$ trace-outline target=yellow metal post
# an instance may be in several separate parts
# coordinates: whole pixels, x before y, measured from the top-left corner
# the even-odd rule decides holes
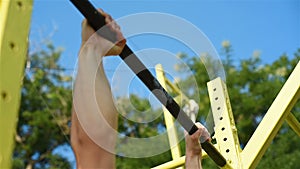
[[[237,169],[242,169],[240,154],[241,150],[238,138],[237,129],[235,124],[233,115],[228,94],[226,86],[224,82],[219,77],[207,83],[209,95],[215,126],[215,133],[214,137],[216,138],[218,148],[221,153],[226,159],[228,163],[232,168]]]
[[[248,169],[249,168],[251,169],[256,167],[259,161],[282,125],[284,121],[299,98],[300,94],[300,61],[297,65],[284,85],[269,109],[261,122],[248,142],[244,149],[242,153],[242,159],[243,167]]]
[[[15,132],[20,100],[20,94],[22,82],[22,78],[24,71],[24,67],[27,51],[29,29],[32,6],[32,0],[0,0],[0,80],[0,150],[0,168],[11,168],[11,163]]]
[[[178,140],[176,130],[174,123],[174,119],[172,115],[170,114],[166,108],[163,108],[164,116],[164,118],[168,135],[169,142],[171,150],[172,158],[175,159],[180,158],[181,154]],[[161,64],[159,64],[155,66],[156,74],[158,80],[162,86],[163,87],[167,90],[167,86],[166,84],[164,72]]]

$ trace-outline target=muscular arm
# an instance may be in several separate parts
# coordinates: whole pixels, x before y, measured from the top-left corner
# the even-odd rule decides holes
[[[110,88],[103,70],[102,64],[98,67],[96,60],[91,57],[87,57],[87,55],[94,56],[96,57],[93,48],[88,47],[81,52],[80,57],[86,57],[79,61],[79,66],[76,79],[74,86],[74,95],[72,119],[71,136],[72,145],[76,156],[78,168],[114,168],[114,155],[104,149],[100,146],[110,147],[107,149],[113,150],[115,143],[115,136],[111,136],[115,133],[109,132],[108,126],[96,124],[101,122],[94,117],[98,113],[102,113],[104,119],[113,129],[117,129],[117,112],[113,104]],[[84,115],[88,121],[79,123],[78,117],[82,117]],[[86,131],[83,130],[83,124]],[[102,145],[96,145],[100,143]],[[96,126],[100,127],[95,128]]]
[[[108,55],[117,55],[120,53],[126,42],[119,30],[119,27],[115,25],[110,25],[112,30],[117,32],[121,41],[117,46],[111,43],[95,34],[94,30],[87,24],[87,21],[83,21],[82,28],[82,44],[78,60],[78,69],[76,79],[74,84],[71,135],[71,144],[76,157],[77,168],[115,168],[115,160],[114,149],[116,140],[117,118],[117,112],[114,105],[110,88],[108,81],[105,75],[102,63],[102,57]],[[100,11],[106,18],[106,22],[113,24],[110,16]]]

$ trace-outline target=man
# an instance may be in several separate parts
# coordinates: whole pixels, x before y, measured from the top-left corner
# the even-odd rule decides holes
[[[111,31],[116,32],[117,42],[114,44],[96,34],[94,30],[89,25],[85,19],[82,23],[82,43],[78,60],[78,70],[74,87],[71,134],[71,144],[76,157],[77,167],[79,169],[101,168],[108,169],[115,168],[115,154],[109,150],[113,150],[116,142],[116,133],[111,132],[111,129],[117,130],[117,116],[118,114],[113,102],[110,86],[104,72],[102,61],[103,56],[117,55],[121,52],[126,42],[120,30],[120,27],[114,22],[110,16],[101,10],[99,10],[104,17],[108,27]],[[194,169],[201,168],[201,146],[199,142],[199,137],[202,136],[209,137],[207,131],[199,122],[198,124],[199,130],[191,136],[186,135],[186,168]],[[95,119],[98,114],[94,115],[90,112],[100,112],[101,117],[100,121],[101,127],[95,127],[98,122]],[[84,123],[84,127],[83,129],[82,124],[78,117],[86,118],[88,122]],[[101,142],[101,146],[97,145],[94,141],[96,140]],[[102,125],[102,124],[108,123],[108,125]],[[95,97],[95,100],[90,99]]]

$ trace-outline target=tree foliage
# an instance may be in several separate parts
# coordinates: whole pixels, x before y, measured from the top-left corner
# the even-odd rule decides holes
[[[164,129],[165,127],[162,116],[148,123],[143,123],[143,120],[151,118],[150,116],[158,113],[153,113],[162,110],[160,109],[153,109],[150,104],[148,100],[132,94],[129,98],[120,98],[116,101],[120,111],[119,121],[118,132],[125,136],[137,138],[145,138],[155,136],[165,131]],[[117,168],[127,169],[136,168],[148,168],[152,166],[155,166],[168,161],[171,159],[170,150],[161,154],[152,157],[146,158],[132,158],[117,156]],[[145,151],[142,147],[133,145],[128,147],[129,151],[133,152],[138,151]]]
[[[226,58],[223,62],[226,73],[226,83],[236,124],[240,142],[242,149],[248,141],[270,106],[293,69],[300,60],[300,48],[294,55],[294,57],[289,57],[285,54],[282,54],[278,59],[271,63],[265,64],[262,61],[261,57],[256,53],[251,57],[249,59],[241,60],[239,64],[233,64],[232,52],[233,50],[228,42],[222,50],[223,58]],[[287,125],[283,125],[279,133],[274,140],[259,164],[258,168],[299,168],[300,166],[296,160],[291,160],[291,157],[298,160],[300,151],[299,147],[300,145],[299,138]],[[200,109],[198,121],[203,121],[207,115],[206,113],[209,108],[209,103],[206,85],[208,77],[203,76],[206,72],[205,66],[198,60],[194,57],[191,58],[183,55],[182,57],[189,66],[194,72],[199,88],[203,91],[200,94]],[[300,112],[299,114],[300,105],[297,103],[292,112],[300,120]],[[211,161],[207,162],[205,160],[203,168],[215,168]],[[189,84],[189,78],[187,78],[185,83]],[[275,158],[277,162],[273,162]]]
[[[37,52],[30,55],[27,63],[31,68],[26,71],[26,75],[24,76],[19,117],[16,134],[16,145],[13,156],[14,158],[13,168],[24,168],[29,169],[34,168],[38,169],[51,168],[70,168],[71,166],[67,160],[59,154],[52,152],[61,146],[68,144],[69,130],[68,124],[70,120],[71,98],[70,77],[63,74],[64,70],[58,63],[62,51],[55,48],[52,44],[48,44],[46,49]]]

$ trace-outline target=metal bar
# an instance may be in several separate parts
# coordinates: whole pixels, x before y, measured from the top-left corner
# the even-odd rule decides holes
[[[180,91],[180,90],[176,85],[172,84],[172,82],[168,79],[166,79],[166,84],[170,86],[172,90],[173,90],[180,95],[183,99],[184,100],[188,102],[189,100],[189,98]]]
[[[158,166],[156,166],[150,169],[167,169],[179,167],[184,165],[185,161],[185,156],[182,156],[182,157],[175,159],[171,161],[165,163]],[[207,156],[206,152],[203,151],[202,154],[202,159],[208,158],[208,154]]]
[[[300,84],[300,60],[297,65],[284,85],[264,117],[245,147],[242,153],[242,162],[244,168],[251,168],[249,169],[255,168],[268,147],[282,125],[284,121],[299,98],[300,94],[300,88],[299,90]]]
[[[178,167],[182,166],[185,162],[185,156],[183,156],[179,158],[173,160],[160,165],[153,168],[150,169],[169,169]]]
[[[15,136],[17,119],[18,115],[20,100],[21,88],[25,62],[27,54],[28,38],[30,24],[30,20],[32,8],[32,0],[0,0],[0,94],[1,92],[0,99],[0,168],[11,168],[11,162]]]
[[[124,48],[120,55],[123,60],[129,67],[139,78],[159,101],[165,106],[172,115],[191,136],[194,133],[198,130],[197,126],[192,122],[186,114],[174,100],[166,91],[161,85],[158,81],[150,72],[126,44]],[[86,18],[94,30],[99,30],[102,26],[103,28],[104,18],[88,0],[70,0]],[[208,153],[211,158],[217,165],[222,166],[226,165],[226,161],[222,155],[215,148],[210,142],[206,141],[207,142],[201,143],[204,150]],[[113,37],[116,37],[108,31],[104,33],[108,35],[101,34],[101,36],[106,37],[109,41],[111,38],[114,43]]]
[[[296,117],[291,113],[290,112],[286,118],[286,121],[288,124],[299,137],[300,137],[300,124]]]
[[[178,138],[175,125],[174,124],[174,120],[173,116],[169,113],[167,109],[163,107],[164,117],[165,122],[168,136],[170,147],[171,151],[172,159],[175,159],[180,158],[181,154],[179,145]],[[157,78],[163,87],[167,89],[166,81],[163,69],[161,64],[159,64],[155,66],[156,74]]]

